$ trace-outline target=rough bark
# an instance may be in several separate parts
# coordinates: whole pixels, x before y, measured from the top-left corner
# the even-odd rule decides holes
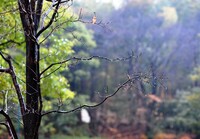
[[[38,137],[38,129],[40,124],[41,116],[41,103],[39,106],[40,100],[40,92],[39,61],[39,46],[37,42],[36,33],[38,28],[41,15],[43,0],[37,0],[39,1],[34,0],[28,1],[30,0],[18,0],[19,10],[23,28],[24,29],[24,33],[26,45],[26,109],[25,114],[22,115],[23,119],[24,129],[24,138],[27,139],[37,139]]]
[[[39,72],[38,55],[38,51],[39,51],[35,41],[27,37],[26,40],[26,105],[27,111],[25,115],[23,116],[24,124],[24,133],[25,139],[32,139],[30,138],[37,139],[38,137],[38,130],[37,132],[38,126],[37,128],[39,121],[40,123],[40,114],[38,109],[39,97],[40,90],[39,85]]]

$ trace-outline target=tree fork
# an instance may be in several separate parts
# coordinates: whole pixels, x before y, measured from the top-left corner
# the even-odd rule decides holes
[[[41,119],[42,101],[40,91],[40,87],[39,66],[39,46],[37,42],[37,40],[36,33],[38,28],[42,10],[43,0],[37,0],[39,1],[33,0],[30,1],[26,0],[18,0],[19,10],[24,32],[26,47],[26,109],[25,114],[21,115],[23,116],[24,132],[24,138],[27,139],[37,139],[38,137],[38,131],[40,124]]]

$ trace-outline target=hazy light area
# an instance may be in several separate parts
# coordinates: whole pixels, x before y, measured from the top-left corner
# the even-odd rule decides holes
[[[112,3],[115,8],[117,9],[121,7],[122,6],[122,2],[124,1],[121,0],[95,0],[97,4],[98,3]],[[85,0],[76,0],[76,2],[80,2]]]
[[[119,8],[122,4],[122,0],[96,0],[96,2],[101,2],[108,3],[112,3],[113,4],[115,8]]]

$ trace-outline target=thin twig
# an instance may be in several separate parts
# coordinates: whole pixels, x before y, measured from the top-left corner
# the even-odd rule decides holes
[[[3,14],[9,13],[13,12],[18,11],[19,8],[16,8],[14,9],[2,12],[0,12],[0,15]]]
[[[107,96],[101,101],[98,103],[94,105],[82,105],[71,110],[67,111],[55,110],[47,112],[42,114],[41,116],[43,116],[54,113],[61,113],[65,114],[74,112],[83,108],[93,108],[97,107],[101,105],[107,100],[112,97],[116,95],[119,91],[120,90],[126,86],[128,84],[134,81],[139,79],[140,77],[141,79],[140,75],[135,75],[134,77],[130,78],[120,85],[114,92],[114,93],[111,94]]]
[[[9,43],[16,43],[14,44],[20,45],[25,42],[17,42],[14,40],[8,40],[8,41],[0,43],[0,46],[5,45],[7,45]]]
[[[53,63],[50,65],[40,73],[40,76],[50,69],[51,68],[56,65],[60,65],[68,62],[73,60],[80,61],[88,61],[94,59],[101,59],[106,60],[111,62],[124,61],[133,57],[134,57],[134,55],[130,55],[130,56],[123,58],[119,58],[111,59],[107,57],[99,56],[92,56],[87,58],[79,57],[72,57],[62,61]]]
[[[39,44],[43,43],[51,34],[53,34],[54,31],[59,28],[63,25],[70,22],[74,22],[72,23],[79,21],[77,20],[70,20],[72,17],[70,17],[69,20],[68,20],[65,21],[59,24],[52,28],[50,32],[47,34],[43,40],[39,42]]]
[[[58,13],[59,6],[61,2],[61,0],[58,0],[58,4],[57,2],[56,7],[54,10],[54,12],[48,24],[40,30],[38,32],[36,35],[36,39],[37,38],[47,29],[51,26],[55,18],[57,13]]]
[[[61,1],[60,4],[70,2],[68,1],[73,1],[71,0],[63,0],[65,1]],[[52,6],[54,7],[58,4],[57,3]]]
[[[48,74],[42,77],[41,80],[43,78],[47,78],[48,77],[52,74],[59,70],[62,66],[61,64],[60,66]]]

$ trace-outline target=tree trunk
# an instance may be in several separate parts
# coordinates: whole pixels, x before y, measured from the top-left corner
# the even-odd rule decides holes
[[[22,115],[24,127],[24,138],[27,139],[38,139],[38,132],[40,124],[41,118],[42,104],[40,88],[40,82],[39,61],[40,57],[39,50],[39,45],[37,42],[37,38],[45,29],[38,34],[37,33],[38,27],[40,22],[43,4],[43,0],[18,0],[19,11],[22,24],[24,31],[25,40],[26,44],[26,107],[25,114]],[[55,19],[56,12],[54,12],[52,19],[47,27],[47,28],[52,24],[54,17]],[[56,6],[58,10],[59,3],[57,6]]]
[[[27,110],[25,115],[23,116],[24,128],[24,138],[27,139],[37,139],[38,137],[38,129],[40,121],[40,113],[38,107],[39,100],[40,88],[39,83],[40,85],[39,74],[39,48],[37,45],[36,41],[33,40],[29,37],[31,36],[26,36],[26,106]]]
[[[156,75],[156,68],[153,62],[152,61],[151,66],[152,77],[151,81],[152,83],[151,82],[152,86],[152,94],[156,95],[157,94],[157,90],[158,84],[156,83],[158,83]]]

